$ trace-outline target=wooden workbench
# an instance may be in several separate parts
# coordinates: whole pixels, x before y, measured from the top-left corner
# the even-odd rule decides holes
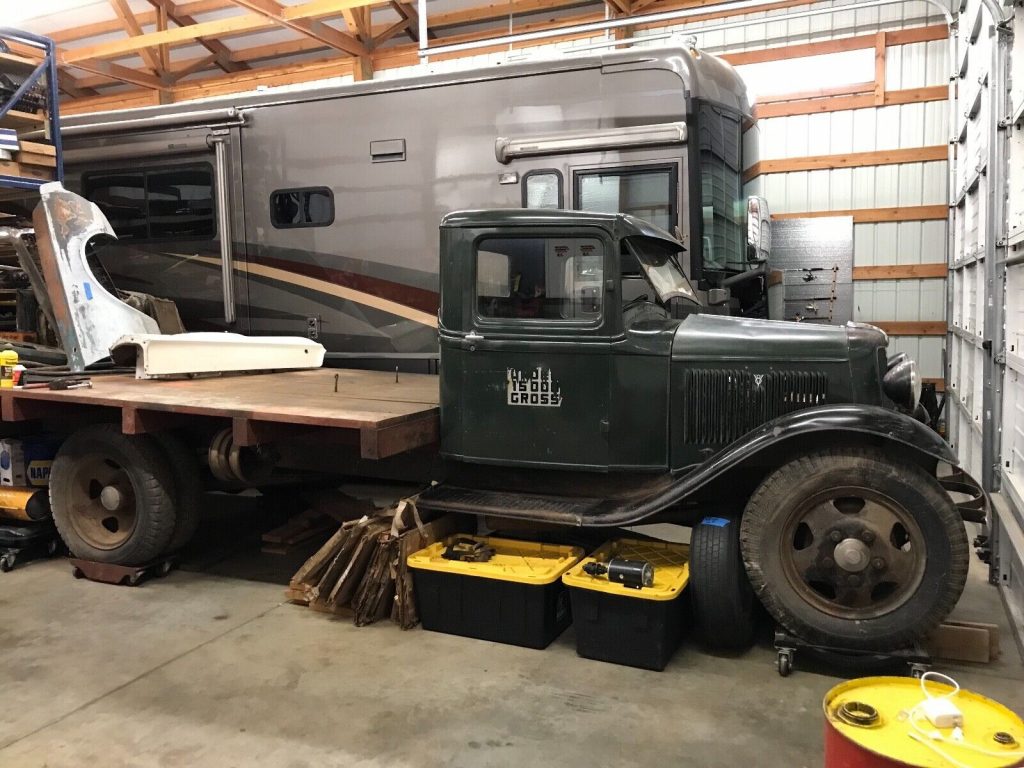
[[[93,376],[93,388],[59,391],[46,389],[0,390],[0,416],[4,422],[63,418],[85,410],[98,413],[118,408],[124,434],[140,434],[179,426],[186,417],[230,418],[235,444],[245,446],[271,442],[301,433],[342,430],[357,438],[362,459],[381,459],[438,442],[439,431],[439,388],[437,376],[403,373],[398,375],[386,372],[323,368],[314,370],[176,380],[138,380],[126,375]]]

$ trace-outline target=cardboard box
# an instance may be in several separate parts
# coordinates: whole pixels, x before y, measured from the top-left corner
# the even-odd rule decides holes
[[[46,436],[34,436],[29,438],[19,439],[8,438],[0,440],[0,485],[20,487],[48,487],[52,463],[60,444],[59,440]]]

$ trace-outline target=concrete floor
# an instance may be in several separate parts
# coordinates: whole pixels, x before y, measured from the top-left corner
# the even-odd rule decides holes
[[[840,678],[799,666],[790,679],[777,676],[769,641],[736,658],[710,655],[688,641],[662,674],[585,660],[575,655],[572,628],[544,652],[414,630],[404,633],[389,623],[363,628],[283,602],[279,585],[182,570],[134,589],[73,580],[65,561],[32,563],[0,577],[0,767],[233,766],[560,766],[819,766],[822,753],[821,698]],[[976,562],[958,616],[1003,624],[1003,658],[990,666],[938,665],[969,687],[1024,712],[1024,667],[1009,635],[996,591],[985,582],[985,568]]]

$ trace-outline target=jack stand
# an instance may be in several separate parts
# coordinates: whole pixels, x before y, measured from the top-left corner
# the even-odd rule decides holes
[[[148,577],[159,577],[167,575],[176,566],[176,558],[171,556],[160,558],[140,566],[125,566],[74,558],[68,559],[72,566],[72,575],[78,579],[85,578],[89,580],[107,584],[136,586]]]
[[[797,651],[806,651],[824,662],[837,667],[859,667],[859,674],[863,674],[863,668],[892,666],[901,663],[907,665],[909,674],[913,677],[918,678],[930,669],[932,661],[928,652],[917,642],[911,647],[882,652],[876,651],[868,651],[808,643],[778,628],[774,635],[774,645],[777,651],[777,669],[780,676],[786,677],[791,674]]]

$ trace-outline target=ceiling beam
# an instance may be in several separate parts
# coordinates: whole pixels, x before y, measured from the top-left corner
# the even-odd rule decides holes
[[[216,57],[216,65],[226,73],[231,73],[249,69],[248,65],[232,60],[232,51],[219,40],[212,37],[207,38],[199,38],[198,43]],[[149,0],[150,4],[154,6],[159,14],[163,14],[171,21],[181,27],[190,27],[199,23],[194,17],[184,12],[181,6],[176,7],[173,0]],[[163,44],[163,48],[169,48],[169,44]],[[230,0],[225,1],[230,5]]]
[[[77,63],[76,67],[95,74],[106,76],[114,80],[137,85],[146,88],[162,91],[167,89],[167,84],[160,78],[151,74],[109,62],[96,60]]]
[[[321,21],[306,17],[316,13],[316,8],[329,6],[329,0],[314,0],[305,6],[313,6],[306,15],[290,18],[288,14],[292,9],[282,5],[275,0],[231,0],[237,5],[264,16],[278,24],[317,40],[332,48],[354,55],[365,56],[370,52],[354,35],[342,32]],[[339,12],[350,11],[361,7],[365,3],[338,7]]]
[[[249,13],[217,20],[198,23],[183,27],[148,33],[142,36],[64,50],[61,54],[61,60],[65,65],[93,59],[109,59],[156,45],[194,42],[198,39],[264,30],[280,23],[265,13]],[[328,15],[328,9],[337,16],[345,8],[352,8],[372,4],[369,0],[314,0],[303,4],[291,6],[279,6],[281,23],[307,20],[316,15]],[[312,29],[327,28],[344,39],[350,37],[316,21],[308,26]],[[362,46],[356,45],[351,46],[359,50]],[[337,47],[324,41],[330,47]]]
[[[128,4],[126,0],[108,0],[109,4],[120,21],[124,29],[130,37],[142,36],[144,32]],[[164,72],[157,52],[150,48],[143,48],[138,52],[145,63],[158,77]]]

